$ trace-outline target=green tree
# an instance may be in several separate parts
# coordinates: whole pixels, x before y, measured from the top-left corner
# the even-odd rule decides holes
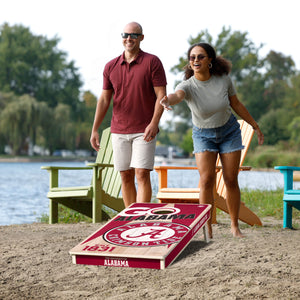
[[[281,98],[282,106],[283,106],[288,110],[289,114],[292,118],[296,116],[300,115],[300,76],[299,71],[296,75],[292,76],[289,80],[289,84],[285,85],[286,90],[284,94],[284,98],[282,100]]]
[[[298,151],[300,148],[300,134],[299,136],[300,128],[300,117],[295,117],[291,123],[289,124],[288,128],[287,128],[290,133],[291,137],[291,141],[290,144],[295,147],[296,147]]]
[[[24,149],[28,146],[29,142],[35,143],[36,140],[37,130],[39,123],[40,113],[41,107],[45,107],[43,103],[38,103],[34,98],[27,95],[24,95],[18,99],[18,98],[6,105],[4,109],[0,113],[0,131],[5,140],[6,144],[10,146],[13,151],[13,154],[21,154]]]
[[[273,109],[277,109],[283,107],[283,100],[285,97],[287,91],[289,91],[290,84],[289,82],[292,77],[296,74],[295,64],[290,56],[286,56],[281,53],[276,52],[272,50],[268,54],[264,60],[263,59],[265,72],[264,74],[265,88],[263,95],[263,101],[266,107],[265,111]]]
[[[290,135],[287,129],[287,125],[285,124],[289,124],[290,120],[290,116],[284,108],[283,108],[275,110],[271,110],[267,113],[260,119],[259,124],[264,134],[265,138],[264,144],[267,145],[274,145],[280,141],[288,140],[290,137]]]
[[[59,38],[48,39],[43,36],[36,36],[31,33],[29,29],[20,25],[10,26],[6,23],[0,27],[0,90],[7,92],[11,91],[18,95],[28,94],[40,101],[46,102],[51,107],[55,107],[59,102],[70,106],[75,117],[78,112],[79,100],[79,90],[82,84],[78,70],[75,66],[74,61],[67,62],[67,54],[58,49]]]
[[[186,154],[187,153],[192,153],[193,151],[193,147],[192,132],[192,128],[190,128],[183,137],[182,141],[180,145],[180,146]]]
[[[238,86],[248,74],[256,72],[262,65],[258,55],[259,51],[263,46],[262,44],[257,47],[254,44],[248,37],[248,32],[232,31],[230,26],[227,30],[224,26],[221,33],[218,36],[217,40],[215,44],[216,53],[231,61],[232,65],[231,76]]]
[[[267,80],[268,85],[269,84],[277,80],[286,80],[296,73],[295,64],[293,60],[290,56],[285,56],[284,54],[271,50],[263,61],[264,63],[264,68],[266,69],[266,73],[265,76]]]
[[[76,146],[76,127],[74,123],[71,119],[71,106],[64,104],[60,104],[55,107],[54,112],[53,126],[51,129],[51,134],[53,135],[52,139],[53,141],[50,147],[51,152],[56,149],[64,149],[75,150]]]
[[[95,113],[97,102],[97,98],[93,93],[89,91],[85,91],[83,94],[81,104],[81,122],[76,125],[76,133],[77,131],[76,140],[76,149],[92,149],[89,141],[90,139],[91,131]],[[105,128],[110,127],[112,117],[113,101],[111,101],[109,108],[99,129],[100,134]]]
[[[265,89],[265,85],[264,76],[256,71],[253,71],[243,78],[243,80],[240,84],[237,89],[238,96],[240,100],[247,108],[253,117],[258,121],[263,114],[267,111],[268,105],[267,101],[265,101],[263,97]]]

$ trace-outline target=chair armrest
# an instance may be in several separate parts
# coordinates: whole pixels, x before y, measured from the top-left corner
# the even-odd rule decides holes
[[[195,166],[154,166],[155,171],[158,173],[158,190],[162,189],[163,188],[167,188],[168,186],[168,170],[195,170],[199,169]],[[221,166],[216,166],[216,172],[219,172],[222,168]]]
[[[49,182],[49,188],[51,189],[57,187],[58,187],[59,175],[59,170],[81,170],[92,169],[92,167],[73,167],[55,166],[43,166],[40,168],[46,170],[50,173]]]
[[[87,166],[92,167],[104,167],[102,168],[109,167],[114,167],[114,164],[99,163],[87,163]]]
[[[300,167],[292,166],[275,166],[274,169],[282,171],[290,171],[288,170],[293,171],[300,171]]]
[[[197,167],[195,166],[154,166],[154,169],[157,170],[161,170],[176,169],[181,170],[185,169],[188,170],[197,169]]]
[[[158,190],[160,190],[163,188],[167,188],[168,186],[168,170],[197,170],[197,167],[195,166],[154,166],[155,171],[158,173]],[[251,170],[252,167],[248,166],[241,166],[239,170],[242,171],[247,171]],[[219,172],[222,168],[222,166],[216,166],[216,172]]]
[[[154,166],[155,171],[158,173],[158,190],[160,190],[163,188],[167,188],[168,184],[168,170],[196,170],[197,168],[196,166],[192,167],[194,166]]]
[[[74,170],[89,169],[93,169],[90,167],[73,167],[57,166],[42,166],[41,169],[44,169],[48,171],[57,170]]]
[[[239,169],[239,171],[249,171],[253,168],[250,166],[240,166]]]
[[[275,166],[274,169],[278,170],[283,174],[284,178],[284,192],[288,191],[289,190],[293,190],[293,172],[296,171],[300,171],[300,167],[290,166]]]

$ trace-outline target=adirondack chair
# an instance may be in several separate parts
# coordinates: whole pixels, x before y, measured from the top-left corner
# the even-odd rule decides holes
[[[188,170],[197,169],[197,167],[181,166],[156,166],[154,167],[158,174],[158,192],[156,197],[160,202],[183,203],[199,203],[199,196],[200,188],[176,188],[168,188],[168,170]],[[212,222],[216,224],[216,208],[218,208],[228,213],[229,213],[226,202],[226,189],[222,174],[222,169],[220,157],[218,155],[216,166],[216,181],[214,189],[214,198],[215,202],[214,209],[212,213]],[[245,147],[241,152],[240,171],[250,170],[252,167],[242,166],[247,152],[249,148],[254,132],[253,128],[246,122],[242,120],[239,120],[242,136],[242,142]],[[239,219],[244,222],[250,225],[262,225],[260,220],[242,201],[240,208]]]
[[[288,228],[292,229],[292,212],[293,208],[300,210],[300,190],[294,189],[293,186],[293,175],[294,171],[300,171],[300,167],[286,166],[275,166],[275,169],[280,171],[284,176],[284,185],[283,206],[283,228]]]
[[[47,196],[49,199],[49,224],[56,223],[58,222],[58,203],[81,213],[91,218],[92,218],[94,224],[110,217],[102,209],[104,205],[114,210],[119,212],[124,209],[123,199],[119,196],[121,188],[121,180],[119,172],[113,168],[113,154],[111,140],[110,128],[108,128],[103,131],[100,144],[101,148],[98,153],[95,163],[88,163],[86,167],[67,167],[45,166],[41,167],[50,173],[50,187]],[[91,185],[87,186],[69,187],[58,187],[59,170],[85,170],[88,169],[92,169],[92,178]]]

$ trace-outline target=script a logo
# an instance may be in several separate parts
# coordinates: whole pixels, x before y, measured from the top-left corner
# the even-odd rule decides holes
[[[103,235],[104,240],[108,242],[116,245],[125,246],[140,247],[159,246],[176,243],[190,230],[187,226],[175,223],[153,222],[148,223],[138,223],[127,225],[123,225],[112,229],[107,232]]]
[[[126,238],[128,239],[132,238],[136,240],[138,238],[142,238],[143,240],[145,236],[149,235],[149,239],[156,239],[162,236],[163,232],[167,231],[165,230],[167,229],[159,229],[161,230],[154,228],[150,228],[150,232],[142,232],[138,235],[133,236],[127,235]]]

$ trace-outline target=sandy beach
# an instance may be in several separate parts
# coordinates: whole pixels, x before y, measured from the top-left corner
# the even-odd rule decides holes
[[[51,225],[38,223],[22,225],[0,226],[0,247],[1,251],[0,272],[0,299],[140,299],[300,299],[300,230],[282,229],[282,220],[268,219],[263,219],[264,227],[251,227],[241,223],[241,228],[246,235],[244,239],[233,238],[230,233],[229,219],[225,216],[218,219],[218,224],[213,225],[214,239],[208,244],[203,241],[203,232],[199,231],[187,247],[174,262],[165,270],[140,269],[82,265],[73,265],[68,251],[82,241],[104,224],[57,224]]]

